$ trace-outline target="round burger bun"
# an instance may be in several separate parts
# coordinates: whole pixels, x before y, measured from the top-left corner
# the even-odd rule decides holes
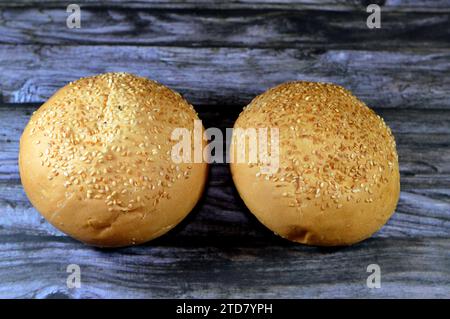
[[[171,141],[171,134],[174,128],[186,128],[192,130],[198,117],[192,106],[177,93],[162,85],[150,80],[125,73],[107,73],[78,80],[62,88],[34,113],[24,131],[20,141],[19,167],[23,187],[33,206],[53,225],[65,233],[87,244],[103,247],[117,247],[144,243],[165,233],[179,223],[193,208],[201,196],[207,176],[207,163],[187,163],[175,164],[171,158],[171,148],[177,141]]]
[[[319,246],[331,246],[350,245],[368,238],[385,224],[394,212],[399,198],[400,182],[398,160],[395,141],[390,129],[381,118],[343,87],[326,83],[293,82],[283,84],[271,89],[257,97],[243,110],[235,124],[234,128],[279,128],[279,170],[270,174],[261,173],[261,162],[254,164],[248,162],[231,164],[232,177],[240,195],[251,212],[266,226],[278,235],[295,242]],[[231,143],[232,153],[236,151],[236,133]],[[248,155],[248,147],[244,152]]]

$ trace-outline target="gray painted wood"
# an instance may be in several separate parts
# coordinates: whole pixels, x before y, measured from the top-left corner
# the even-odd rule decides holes
[[[42,101],[50,96],[60,87],[80,77],[109,71],[127,71],[154,79],[179,91],[192,103],[210,105],[245,105],[256,95],[277,84],[291,80],[307,80],[333,82],[347,87],[371,106],[377,108],[450,108],[448,93],[450,85],[450,50],[444,49],[401,50],[391,51],[288,49],[208,48],[109,46],[70,46],[0,45],[0,91],[4,102],[31,102]]]
[[[83,297],[137,298],[188,297],[196,298],[215,297],[313,297],[382,297],[427,297],[450,298],[450,160],[450,110],[376,110],[392,128],[397,138],[402,176],[402,192],[396,212],[387,225],[370,239],[352,247],[327,249],[308,247],[292,244],[275,236],[255,219],[241,201],[234,187],[226,164],[213,165],[204,197],[187,219],[168,234],[146,245],[114,250],[104,250],[88,247],[69,238],[48,224],[29,203],[20,184],[17,166],[18,138],[29,117],[38,105],[8,105],[0,106],[0,212],[0,297],[76,298]],[[240,107],[204,106],[197,109],[206,126],[231,127],[240,110]],[[68,289],[65,284],[67,264],[78,263],[82,270],[82,289]],[[366,288],[366,266],[373,263],[380,265],[382,272],[382,288],[374,290]]]
[[[118,8],[142,8],[159,9],[163,8],[178,9],[198,9],[231,10],[244,9],[248,10],[257,9],[279,9],[302,10],[343,11],[357,11],[364,10],[369,3],[373,3],[378,4],[386,11],[417,12],[450,12],[450,0],[373,0],[369,1],[365,0],[136,0],[132,1],[110,0],[80,0],[76,2],[84,7]],[[16,1],[4,0],[0,0],[0,7],[65,7],[68,3],[55,0],[20,0]]]
[[[321,297],[390,298],[402,296],[412,298],[448,298],[450,281],[450,258],[445,252],[450,250],[450,241],[446,239],[372,239],[351,248],[335,249],[319,249],[283,243],[262,243],[246,240],[232,244],[224,237],[223,244],[211,244],[207,238],[195,243],[188,241],[181,245],[170,245],[162,241],[143,246],[110,251],[86,248],[67,238],[56,240],[52,237],[42,238],[23,236],[20,242],[9,236],[0,236],[0,272],[2,280],[0,287],[0,297],[29,297],[46,298],[50,297],[119,298],[206,298],[226,297],[241,298],[297,298],[302,297],[317,298]],[[67,289],[66,284],[66,266],[73,263],[80,264],[82,285],[80,289]],[[366,288],[367,265],[377,263],[382,270],[381,289],[370,289]]]
[[[366,25],[367,14],[364,10],[344,12],[324,11],[266,10],[198,10],[138,9],[132,10],[120,8],[113,9],[83,8],[81,17],[82,29],[70,29],[65,26],[68,14],[64,8],[40,9],[30,7],[25,9],[9,8],[2,10],[0,24],[0,43],[13,44],[64,44],[69,45],[84,44],[131,45],[172,46],[187,47],[234,47],[285,48],[289,47],[308,48],[366,49],[375,51],[384,49],[433,47],[434,48],[450,48],[450,13],[405,13],[387,12],[382,14],[382,29],[368,29]]]

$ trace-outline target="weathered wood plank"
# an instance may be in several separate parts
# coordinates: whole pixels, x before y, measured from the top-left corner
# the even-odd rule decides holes
[[[421,48],[425,47],[442,48],[450,48],[450,13],[384,13],[382,21],[382,29],[369,30],[366,25],[367,13],[363,11],[351,12],[315,11],[233,10],[192,10],[110,9],[105,6],[104,10],[85,8],[82,12],[82,29],[70,29],[66,27],[66,19],[68,15],[64,9],[10,8],[2,10],[0,24],[0,43],[17,44],[65,44],[69,45],[82,44],[139,45],[194,47],[238,47],[281,48],[287,47],[310,48],[336,48],[378,50],[401,47],[406,48]]]
[[[450,11],[450,0],[373,0],[369,2],[366,0],[155,0],[136,0],[132,1],[110,0],[81,0],[76,2],[84,7],[132,8],[171,9],[226,9],[230,10],[243,9],[275,9],[308,10],[327,10],[338,11],[361,10],[365,9],[368,4],[372,3],[379,4],[385,11],[424,12],[435,12]],[[43,7],[64,7],[68,5],[57,0],[22,0],[16,1],[4,0],[0,0],[0,8],[5,7],[20,7],[31,6],[40,8]]]
[[[344,85],[372,107],[381,108],[450,108],[448,93],[450,86],[450,50],[428,50],[388,51],[338,50],[215,48],[145,47],[123,46],[27,46],[0,45],[0,70],[0,93],[4,102],[33,102],[45,100],[58,88],[70,81],[80,77],[108,71],[126,71],[153,78],[181,92],[191,103],[209,105],[245,105],[256,95],[268,88],[285,81],[296,80],[328,81]]]
[[[285,242],[272,244],[243,241],[231,243],[226,240],[217,245],[211,245],[208,240],[193,243],[188,240],[175,246],[165,244],[163,239],[144,246],[115,250],[99,250],[83,246],[69,239],[59,240],[44,237],[22,236],[18,242],[17,236],[0,236],[0,297],[23,297],[142,298],[216,298],[220,297],[249,298],[316,298],[320,297],[389,298],[395,297],[412,298],[450,298],[450,270],[450,239],[372,239],[350,248],[336,249],[320,249],[291,244]],[[66,284],[66,266],[74,263],[80,265],[82,286],[78,289],[67,289]],[[367,289],[367,265],[376,263],[381,267],[381,289]]]

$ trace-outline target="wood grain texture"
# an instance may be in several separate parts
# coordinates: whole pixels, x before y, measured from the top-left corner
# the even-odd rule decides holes
[[[17,237],[0,236],[0,275],[2,282],[0,289],[0,297],[28,297],[47,298],[51,297],[92,298],[221,298],[284,298],[317,298],[321,297],[388,298],[401,296],[412,298],[448,298],[450,281],[450,257],[443,252],[450,250],[450,241],[445,239],[372,239],[351,248],[333,249],[319,249],[285,243],[244,241],[233,244],[223,239],[224,244],[211,245],[207,239],[193,244],[189,240],[181,245],[169,245],[161,241],[143,246],[110,251],[87,248],[69,239],[40,238],[37,242],[35,237],[24,236],[17,243]],[[366,284],[366,266],[377,263],[382,271],[382,285],[380,289],[367,289]],[[80,265],[82,285],[80,289],[67,289],[66,284],[66,266],[73,263]]]
[[[0,45],[0,91],[3,102],[32,102],[43,101],[68,82],[84,76],[110,71],[126,71],[154,79],[179,91],[193,104],[215,105],[245,105],[255,96],[270,87],[289,80],[305,80],[333,82],[345,86],[373,108],[450,108],[448,93],[450,86],[450,49],[394,51],[289,49],[209,48],[110,46],[72,46]]]
[[[382,230],[370,239],[353,247],[329,249],[307,247],[290,243],[275,236],[255,219],[241,201],[234,187],[226,164],[213,165],[204,197],[187,219],[168,234],[146,245],[116,250],[103,250],[87,247],[67,237],[48,224],[29,203],[20,184],[17,166],[18,139],[29,117],[38,105],[0,105],[0,116],[3,124],[0,128],[0,280],[0,297],[77,298],[81,297],[142,298],[178,297],[182,298],[229,297],[240,298],[279,297],[371,297],[450,298],[450,270],[450,156],[450,110],[377,110],[392,128],[397,139],[402,177],[402,192],[396,213]],[[204,121],[205,126],[231,127],[240,110],[240,107],[206,106],[198,108],[199,115]],[[82,270],[82,289],[68,289],[65,284],[67,264],[78,263]],[[374,290],[366,287],[366,266],[373,263],[379,264],[382,270],[382,288]]]
[[[198,9],[231,10],[244,9],[248,10],[257,9],[278,9],[301,10],[350,11],[360,11],[365,9],[368,4],[374,3],[380,5],[384,11],[411,12],[450,12],[450,0],[346,0],[135,0],[131,1],[111,0],[80,0],[76,2],[83,7],[120,8],[181,9]],[[0,0],[0,8],[11,7],[66,7],[68,3],[55,0],[20,0],[16,1],[4,0]]]
[[[450,13],[384,13],[382,17],[382,29],[368,29],[366,25],[367,13],[363,11],[337,12],[332,11],[258,10],[211,10],[125,9],[113,9],[83,8],[81,17],[82,25],[81,29],[70,29],[65,26],[68,14],[63,8],[45,9],[29,8],[5,8],[0,13],[0,43],[13,44],[61,44],[72,45],[85,44],[174,46],[185,47],[202,47],[307,48],[365,49],[374,51],[397,48],[421,48],[425,47],[442,48],[450,48]]]

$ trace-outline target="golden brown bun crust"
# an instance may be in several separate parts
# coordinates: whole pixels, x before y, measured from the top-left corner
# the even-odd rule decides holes
[[[54,226],[73,237],[88,244],[105,247],[115,247],[142,243],[164,234],[182,220],[192,209],[200,198],[206,180],[207,164],[173,164],[170,153],[172,145],[177,142],[170,139],[172,130],[177,127],[193,129],[194,120],[198,118],[193,108],[178,94],[158,83],[126,73],[109,73],[78,80],[62,88],[34,113],[24,131],[20,143],[19,165],[22,184],[32,204]]]
[[[243,111],[236,122],[235,128],[278,127],[280,136],[280,170],[272,175],[257,174],[260,170],[259,165],[231,164],[232,176],[241,197],[252,213],[265,225],[279,235],[292,241],[312,245],[332,246],[353,244],[367,238],[382,227],[393,214],[399,197],[400,183],[398,160],[394,137],[382,119],[344,88],[333,84],[302,82],[284,83],[271,89],[254,99]]]

